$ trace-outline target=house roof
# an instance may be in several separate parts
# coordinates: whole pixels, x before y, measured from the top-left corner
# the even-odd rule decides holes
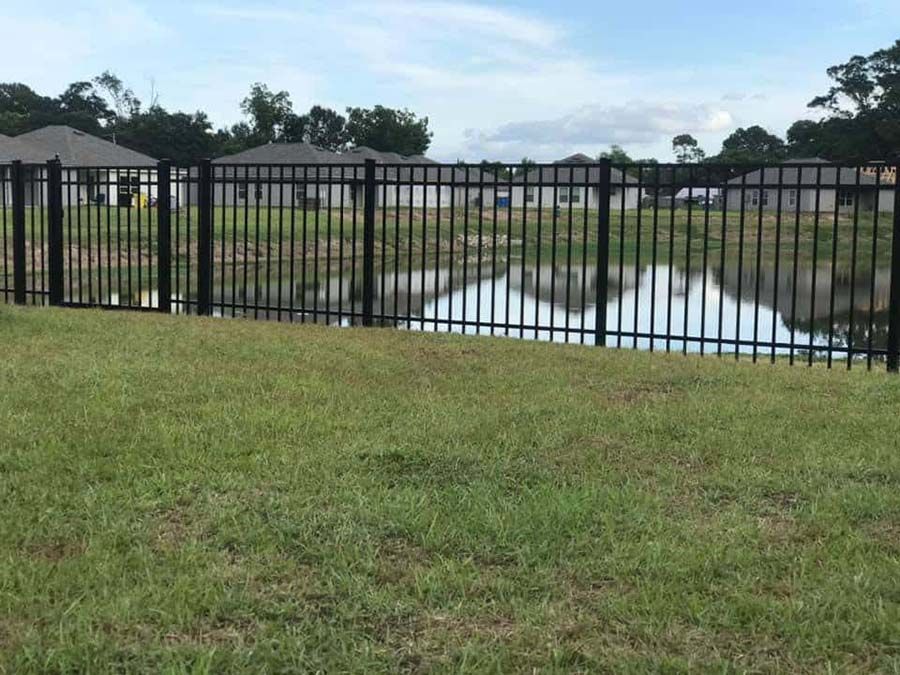
[[[481,180],[478,168],[474,167],[470,170],[467,178],[465,169],[444,165],[422,155],[406,156],[391,152],[378,151],[366,146],[355,147],[341,152],[335,152],[307,143],[288,143],[272,142],[214,160],[213,165],[222,165],[226,176],[236,175],[243,176],[244,172],[237,169],[241,165],[262,165],[254,169],[247,169],[248,179],[265,179],[271,174],[276,179],[279,174],[267,168],[282,165],[310,165],[307,171],[309,180],[362,180],[363,176],[359,168],[340,169],[342,165],[360,165],[370,159],[381,165],[387,165],[376,172],[376,179],[383,181],[404,183],[441,182],[449,185],[453,182],[476,184]],[[483,180],[486,185],[495,180],[489,171],[485,171]]]
[[[19,138],[0,135],[0,163],[6,163],[15,160],[20,160],[27,163],[39,163],[46,162],[50,157],[33,145],[22,142]]]
[[[307,143],[299,142],[295,143],[269,143],[258,146],[230,155],[221,157],[213,160],[213,164],[298,164],[331,163],[336,153],[324,149]]]
[[[520,173],[513,178],[513,183],[523,183],[526,179],[529,184],[537,185],[543,183],[548,185],[559,184],[583,185],[587,183],[595,185],[600,182],[600,165],[596,160],[582,153],[577,153],[559,160],[550,165],[530,169],[524,176]],[[635,178],[613,166],[610,173],[612,184],[633,183],[639,182]],[[584,168],[572,165],[585,164]]]
[[[156,159],[122,146],[65,125],[51,125],[14,137],[19,141],[34,149],[35,154],[42,156],[41,162],[58,156],[64,166],[86,166],[131,168],[144,167],[156,164]]]
[[[811,158],[809,159],[794,159],[783,162],[781,167],[768,167],[763,170],[757,169],[729,180],[728,185],[752,187],[761,183],[770,185],[777,184],[782,185],[786,188],[799,184],[805,187],[814,187],[818,184],[834,187],[838,183],[848,187],[856,185],[857,167],[807,166],[795,167],[791,165],[826,165],[831,163],[821,158]],[[877,183],[875,177],[860,170],[859,175],[860,186],[873,186]]]

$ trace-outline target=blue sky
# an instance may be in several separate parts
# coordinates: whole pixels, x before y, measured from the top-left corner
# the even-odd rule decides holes
[[[594,154],[613,143],[621,144],[634,157],[671,158],[671,136],[692,132],[708,152],[717,152],[724,137],[738,126],[760,124],[782,136],[793,119],[812,115],[805,103],[828,88],[825,69],[857,53],[867,54],[900,38],[900,11],[895,0],[825,0],[724,2],[603,2],[580,0],[511,2],[367,0],[359,2],[136,0],[25,3],[0,0],[0,44],[5,45],[1,80],[25,81],[43,93],[57,94],[69,83],[111,69],[126,81],[144,101],[155,91],[161,104],[172,110],[206,110],[217,127],[241,120],[239,102],[254,81],[289,91],[298,113],[317,103],[333,107],[384,105],[408,108],[430,118],[434,136],[430,155],[438,159],[553,160],[575,151]]]

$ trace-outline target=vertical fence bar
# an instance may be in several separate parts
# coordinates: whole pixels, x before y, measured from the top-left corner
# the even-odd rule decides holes
[[[363,326],[373,326],[374,287],[374,272],[376,197],[375,170],[376,164],[374,159],[366,159],[365,164],[364,224],[363,259]]]
[[[25,185],[23,165],[20,159],[12,162],[12,218],[14,303],[22,305],[26,304],[26,248],[25,241],[26,237],[25,226]]]
[[[157,172],[157,247],[158,311],[167,314],[171,312],[171,182],[171,161],[163,159],[158,163]]]
[[[897,373],[900,369],[900,180],[895,180],[894,191],[893,225],[892,242],[891,267],[891,281],[889,307],[889,320],[887,354],[887,372]],[[898,174],[900,174],[900,166],[897,166]],[[878,206],[876,198],[876,210]]]
[[[609,239],[611,164],[610,159],[601,159],[598,187],[599,200],[598,205],[598,220],[597,293],[595,319],[595,345],[605,346],[606,334],[608,291]]]
[[[198,226],[198,271],[197,275],[198,293],[197,306],[199,315],[204,316],[211,314],[212,288],[212,169],[210,159],[205,159],[200,162],[198,181],[198,207],[199,211]]]
[[[48,230],[47,239],[48,243],[49,305],[62,305],[64,297],[63,223],[62,192],[62,174],[60,160],[51,160],[47,162]]]

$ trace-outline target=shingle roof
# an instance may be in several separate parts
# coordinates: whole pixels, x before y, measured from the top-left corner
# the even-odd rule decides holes
[[[212,164],[225,165],[225,176],[237,175],[242,177],[244,173],[235,168],[240,165],[263,165],[257,169],[248,171],[248,178],[266,178],[270,172],[265,165],[312,165],[307,170],[309,179],[328,179],[330,173],[333,180],[362,180],[362,170],[346,169],[341,173],[340,165],[359,165],[370,159],[381,165],[389,165],[375,173],[378,180],[420,183],[440,181],[449,185],[453,182],[463,184],[467,181],[465,170],[454,166],[441,165],[437,162],[422,155],[406,156],[391,152],[378,151],[366,146],[355,147],[338,153],[309,144],[299,143],[269,143],[214,160]],[[477,184],[481,178],[477,167],[473,167],[468,174],[469,184]],[[490,184],[494,179],[490,171],[484,171],[484,184]],[[327,169],[322,165],[333,165],[332,169]],[[278,173],[273,171],[271,176],[278,177]]]
[[[297,164],[332,163],[336,153],[324,149],[307,143],[299,142],[295,143],[269,143],[251,148],[231,155],[221,157],[213,160],[213,164]]]
[[[133,167],[144,167],[156,164],[156,159],[130,149],[64,125],[51,125],[18,136],[14,139],[34,149],[34,153],[42,156],[41,162],[58,156],[64,166]]]
[[[45,162],[52,157],[47,154],[32,145],[23,142],[18,138],[0,135],[0,163],[10,162],[14,160],[20,160],[27,163],[40,163]]]
[[[557,165],[530,169],[526,175],[517,174],[514,179],[514,183],[523,183],[526,177],[529,184],[537,185],[543,183],[551,185],[555,184],[569,184],[577,186],[587,184],[597,184],[600,179],[600,166],[598,162],[582,153],[577,153],[553,163]],[[613,166],[610,173],[612,184],[633,183],[639,182],[635,178]],[[584,168],[573,166],[563,166],[563,165],[585,164]]]
[[[782,168],[774,167],[768,167],[763,170],[762,179],[760,168],[729,180],[727,184],[739,186],[743,184],[749,187],[762,183],[771,185],[778,184],[783,185],[787,188],[799,184],[803,186],[814,186],[818,183],[825,185],[834,185],[838,183],[838,175],[840,185],[852,186],[856,184],[857,169],[853,167],[840,167],[840,174],[835,166],[810,166],[794,167],[790,165],[803,164],[828,164],[829,161],[820,158],[796,159],[788,160],[782,163]],[[877,180],[872,176],[860,171],[860,185],[874,186]]]

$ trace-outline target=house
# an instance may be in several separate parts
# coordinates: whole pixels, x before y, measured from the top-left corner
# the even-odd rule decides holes
[[[823,213],[833,213],[836,206],[840,213],[853,213],[857,207],[862,211],[894,212],[894,182],[897,174],[891,175],[887,170],[876,167],[857,168],[853,167],[836,167],[823,158],[787,160],[781,167],[769,167],[762,170],[758,169],[729,180],[725,190],[728,210],[738,211],[743,203],[745,208],[773,211],[779,209],[779,191],[781,195],[780,206],[782,211],[816,212],[818,191],[818,212]],[[816,184],[827,186],[816,189]],[[860,183],[857,189],[857,175]],[[876,177],[881,170],[881,177]]]
[[[376,161],[376,206],[405,207],[449,207],[452,201],[461,205],[467,197],[474,204],[478,197],[478,170],[472,169],[469,173],[470,190],[466,191],[466,173],[464,169],[442,165],[424,156],[403,156],[396,153],[377,151],[367,147],[359,147],[340,152],[334,152],[306,143],[269,143],[213,160],[213,200],[216,205],[233,206],[269,206],[328,208],[352,208],[363,201],[365,188],[364,164],[368,159]]]
[[[50,159],[59,159],[62,165],[63,201],[64,206],[82,204],[109,204],[122,207],[147,206],[157,195],[157,159],[68,126],[52,125],[10,138],[0,139],[0,162],[5,163],[20,159],[23,163],[43,165]],[[25,205],[46,205],[46,184],[44,180],[32,178],[43,169],[26,167]],[[173,186],[173,196],[177,186]]]
[[[596,161],[585,155],[578,153],[557,161],[553,164],[533,168],[526,173],[515,176],[511,198],[513,206],[530,208],[558,206],[562,209],[575,208],[597,209],[599,205],[600,166]],[[611,211],[637,208],[640,190],[635,178],[613,167],[611,171],[611,182],[609,204]]]

